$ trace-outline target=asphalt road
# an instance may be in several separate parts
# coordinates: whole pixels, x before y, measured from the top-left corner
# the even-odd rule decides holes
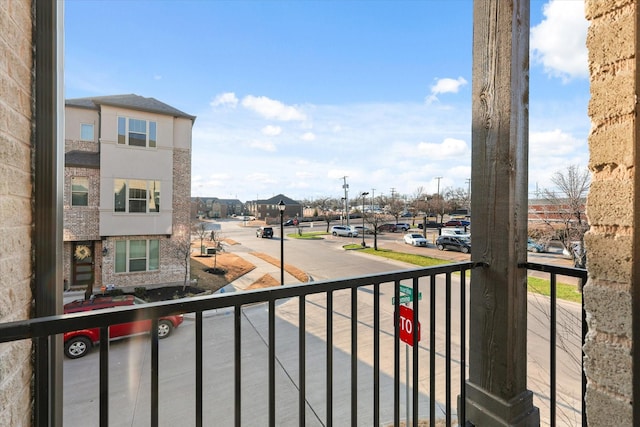
[[[110,348],[110,426],[149,426],[149,340],[145,336],[111,343]],[[194,323],[189,318],[168,338],[160,342],[160,425],[194,426]],[[392,271],[414,266],[343,250],[342,244],[362,242],[362,237],[351,239],[328,236],[322,240],[284,239],[285,262],[304,270],[316,281]],[[223,311],[205,315],[205,425],[233,426],[233,317]],[[267,424],[268,390],[266,305],[258,305],[243,309],[242,340],[242,426],[263,426]],[[277,417],[279,426],[298,425],[298,301],[281,301],[277,306],[276,331],[277,374],[276,379]],[[306,422],[310,426],[323,426],[326,415],[326,385],[324,369],[326,362],[326,296],[308,297],[306,306],[307,382]],[[561,347],[558,351],[558,392],[561,415],[558,425],[577,425],[575,408],[580,408],[581,385],[580,366],[579,305],[562,303],[559,315]],[[97,425],[98,401],[98,352],[94,351],[83,359],[64,361],[64,425]],[[334,425],[350,425],[350,374],[351,370],[350,295],[347,291],[334,294],[333,362]],[[546,326],[548,299],[530,294],[528,354],[529,387],[535,392],[535,404],[540,407],[543,418],[548,412],[548,335]],[[372,294],[363,288],[358,293],[358,425],[371,427],[372,387]],[[382,420],[390,422],[393,416],[393,307],[391,303],[392,286],[382,288],[381,321],[381,380]],[[279,259],[280,253],[279,227],[274,227],[275,239],[256,239],[254,227],[240,227],[238,222],[222,222],[222,234],[240,243],[227,249],[240,255],[253,251],[264,252]],[[419,409],[421,416],[428,416],[428,338],[425,334],[419,346],[421,373],[419,385]],[[402,245],[402,233],[390,233],[380,236],[380,246],[409,251],[434,251],[438,256],[465,257],[469,255]],[[445,332],[438,329],[436,340],[438,383],[435,400],[441,405],[446,398],[442,385]],[[420,286],[423,296],[419,306],[421,321],[428,330],[429,284],[421,281]],[[443,284],[440,279],[437,284],[437,319],[441,323],[444,315]],[[460,337],[455,333],[451,336],[454,360],[459,360]],[[452,384],[459,385],[461,372],[454,367]],[[452,313],[453,332],[459,328],[459,314]],[[460,296],[454,291],[452,296],[454,311]],[[457,278],[452,276],[454,290],[459,286]],[[284,232],[296,232],[292,227]],[[402,361],[402,379],[405,371]]]

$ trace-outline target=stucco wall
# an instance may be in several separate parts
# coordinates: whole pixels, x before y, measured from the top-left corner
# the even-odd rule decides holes
[[[591,79],[591,100],[589,106],[592,128],[589,138],[590,158],[589,168],[594,175],[587,202],[587,212],[592,226],[584,241],[589,255],[588,263],[589,279],[584,289],[584,298],[589,330],[585,346],[585,368],[588,379],[587,396],[587,417],[590,426],[633,425],[632,412],[633,365],[632,360],[632,293],[634,277],[633,263],[637,256],[633,241],[636,214],[634,200],[638,184],[638,175],[635,133],[636,55],[637,51],[635,27],[636,3],[632,0],[587,0],[585,4],[586,16],[590,23],[587,41]]]
[[[28,319],[30,314],[32,267],[31,253],[32,217],[31,199],[32,193],[31,162],[31,112],[32,30],[31,1],[3,0],[0,4],[0,109],[0,236],[0,322]],[[31,356],[31,345],[29,341],[0,344],[0,426],[29,426],[32,410],[30,383],[32,375]]]

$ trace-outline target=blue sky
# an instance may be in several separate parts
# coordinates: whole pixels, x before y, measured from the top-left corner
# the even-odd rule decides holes
[[[440,176],[440,188],[467,188],[471,159],[472,0],[357,1],[198,1],[66,0],[65,5],[65,97],[70,98],[132,93],[157,99],[198,117],[193,129],[192,158],[192,195],[248,200],[267,198],[280,193],[295,199],[343,196],[342,177],[347,176],[351,198],[364,191],[390,195],[391,190],[411,197],[419,187],[435,194]],[[583,0],[531,0],[530,137],[529,191],[552,187],[549,177],[572,163],[586,167],[588,159],[587,140],[590,124],[587,114],[589,95],[584,8]]]

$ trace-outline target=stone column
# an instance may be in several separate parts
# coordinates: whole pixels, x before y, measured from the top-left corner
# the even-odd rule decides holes
[[[489,267],[473,270],[470,300],[469,377],[466,388],[466,416],[470,423],[477,426],[539,426],[539,410],[533,406],[532,393],[526,387],[527,288],[526,270],[517,266],[526,261],[528,157],[529,0],[475,0],[474,5],[474,26],[472,108],[472,192],[473,232],[472,260],[487,263]]]
[[[640,181],[638,141],[640,126],[638,119],[638,2],[633,0],[586,0],[585,5],[586,16],[590,23],[588,38],[591,97],[589,109],[592,125],[589,137],[590,158],[589,167],[592,173],[592,181],[587,202],[587,213],[591,228],[585,238],[588,263],[589,279],[583,291],[585,309],[587,313],[588,331],[584,347],[584,366],[588,381],[586,397],[587,409],[586,414],[589,426],[637,426],[640,419],[640,405],[632,406],[640,393],[640,374],[634,365],[640,356],[640,349],[632,344],[640,342],[640,294],[636,288],[640,282],[640,227]]]

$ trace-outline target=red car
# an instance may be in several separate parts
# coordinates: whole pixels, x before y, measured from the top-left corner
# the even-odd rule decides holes
[[[377,231],[380,232],[388,231],[389,232],[396,232],[397,230],[397,226],[394,224],[383,224],[379,226],[378,225]]]
[[[77,300],[64,305],[64,314],[104,309],[146,303],[145,301],[132,295],[119,295],[117,296],[106,296],[96,297],[89,300]],[[66,356],[73,359],[85,356],[90,350],[94,343],[100,342],[100,328],[91,328],[64,333],[64,351]],[[109,326],[109,339],[114,339],[149,333],[151,326],[151,319]],[[183,322],[183,315],[172,315],[174,316],[161,317],[158,322],[158,338],[165,338],[170,335],[173,330]]]

